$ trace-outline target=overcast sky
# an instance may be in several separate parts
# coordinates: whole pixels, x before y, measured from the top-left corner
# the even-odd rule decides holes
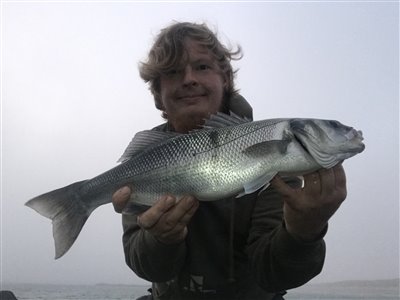
[[[21,2],[7,1],[2,4],[2,110],[1,263],[2,281],[9,282],[59,283],[143,283],[125,264],[121,240],[122,231],[120,215],[115,214],[111,205],[106,205],[94,211],[71,250],[59,260],[54,260],[54,245],[50,221],[23,204],[32,197],[77,181],[93,177],[114,166],[134,134],[138,131],[156,126],[162,121],[146,85],[138,76],[137,65],[146,55],[156,34],[173,20],[205,22],[217,31],[223,41],[242,46],[245,57],[233,65],[239,69],[237,84],[242,94],[253,106],[256,119],[283,117],[302,117],[335,119],[363,131],[367,148],[363,153],[345,162],[348,185],[348,198],[331,220],[327,237],[327,257],[323,273],[312,282],[323,282],[353,279],[383,279],[399,277],[399,23],[398,2],[333,2],[191,3],[66,2]]]

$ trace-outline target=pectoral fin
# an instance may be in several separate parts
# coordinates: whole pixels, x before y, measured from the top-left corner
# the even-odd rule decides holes
[[[265,157],[269,155],[285,155],[287,151],[288,146],[291,141],[287,139],[282,139],[284,140],[276,140],[266,141],[252,145],[244,150],[243,153],[252,158]]]

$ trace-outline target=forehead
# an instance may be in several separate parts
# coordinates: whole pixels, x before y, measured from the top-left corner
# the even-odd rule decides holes
[[[201,54],[206,55],[210,55],[211,53],[209,49],[203,44],[199,42],[192,39],[186,38],[183,44],[183,45],[186,51]]]
[[[184,49],[184,53],[181,62],[182,63],[189,61],[203,59],[211,60],[215,60],[213,54],[205,45],[191,39],[186,39],[183,44]]]

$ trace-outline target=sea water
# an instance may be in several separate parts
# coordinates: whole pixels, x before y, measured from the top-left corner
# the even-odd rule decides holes
[[[92,285],[65,285],[43,284],[3,284],[2,289],[12,291],[18,300],[65,300],[69,299],[80,300],[126,300],[131,300],[150,293],[146,292],[150,286],[132,285],[110,285],[106,284]]]
[[[347,281],[331,283],[309,284],[289,292],[284,298],[288,300],[314,300],[318,299],[323,300],[358,300],[362,299],[369,300],[400,300],[399,291],[399,279],[394,279],[392,280],[358,281]]]
[[[71,299],[78,300],[133,300],[148,293],[149,286],[139,285],[109,285],[105,284],[93,285],[72,285],[28,284],[2,284],[1,290],[9,290],[13,292],[18,300],[67,300]],[[284,297],[287,300],[363,300],[399,300],[399,279],[393,280],[365,281],[350,281],[334,283],[320,284],[309,284],[297,289],[290,290]]]

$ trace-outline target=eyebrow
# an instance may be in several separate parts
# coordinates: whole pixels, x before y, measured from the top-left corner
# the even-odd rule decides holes
[[[201,63],[208,63],[214,65],[218,65],[218,61],[217,59],[212,53],[208,52],[206,55],[206,53],[202,54],[201,53],[197,55],[193,59],[195,60],[186,60],[187,63],[192,63],[196,64]]]
[[[190,62],[193,63],[197,63],[208,62],[212,63],[216,60],[208,57],[206,58],[199,58],[193,61]]]

